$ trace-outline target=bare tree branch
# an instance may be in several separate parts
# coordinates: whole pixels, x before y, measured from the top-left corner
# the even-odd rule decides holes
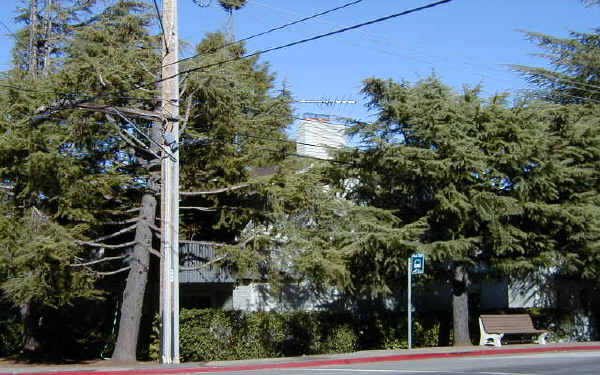
[[[92,271],[94,273],[98,275],[105,276],[112,275],[127,271],[131,268],[131,266],[127,266],[120,269],[113,271],[106,272]]]
[[[244,248],[252,241],[256,238],[256,236],[252,236],[245,240],[243,242],[239,244],[240,248]]]
[[[117,130],[120,136],[131,146],[135,148],[140,148],[144,150],[146,149],[146,145],[134,137],[132,137],[124,132],[119,126],[116,121],[110,114],[106,113],[105,112],[105,116],[109,121]]]
[[[126,258],[128,254],[124,254],[122,255],[110,257],[104,257],[102,258],[97,260],[84,263],[79,263],[69,264],[69,266],[73,267],[77,267],[88,266],[96,264],[107,261],[115,260],[120,259]]]
[[[180,97],[184,95],[187,90],[189,86],[189,82],[187,79],[190,73],[189,72],[185,74],[181,80],[180,83],[182,87],[180,91]],[[191,97],[192,95],[188,96]]]
[[[113,221],[103,222],[99,224],[110,225],[120,225],[134,223],[138,221],[138,218],[134,218],[130,219],[122,221]]]
[[[145,119],[152,120],[158,120],[163,121],[167,120],[162,113],[149,111],[135,108],[112,106],[104,104],[98,103],[84,103],[75,103],[72,107],[82,110],[87,110],[106,113],[115,114],[121,113],[132,116]]]
[[[112,234],[97,238],[91,241],[96,243],[102,241],[103,241],[107,239],[116,237],[124,233],[126,233],[135,229],[137,225],[138,224],[135,224],[130,226],[116,232]]]
[[[194,93],[193,93],[186,98],[186,105],[184,117],[181,122],[181,133],[183,134],[188,124],[192,106],[192,98]]]
[[[158,251],[151,247],[149,247],[147,248],[150,253],[158,257],[158,258],[162,258],[162,254]]]
[[[231,186],[229,187],[212,190],[204,191],[182,192],[180,192],[180,196],[196,196],[205,195],[216,194],[224,192],[236,190],[241,189],[250,185],[249,183],[243,183],[245,184],[240,184]]]
[[[154,73],[149,69],[148,68],[143,62],[137,62],[139,66],[141,66],[144,71],[150,75],[153,79],[157,79],[159,78],[158,74]]]
[[[123,210],[112,210],[108,209],[96,210],[92,210],[93,212],[102,213],[115,214],[113,215],[123,214],[134,213],[139,211],[141,209],[138,207],[134,207],[134,208]]]
[[[93,242],[83,241],[78,240],[77,243],[81,245],[85,245],[93,247],[105,248],[110,249],[116,249],[128,247],[135,245],[138,241],[133,241],[121,244],[117,244],[113,245],[100,243]]]
[[[193,267],[181,267],[180,265],[179,270],[182,271],[191,271],[203,269],[209,267],[209,266],[229,257],[231,256],[228,254],[226,254],[222,256],[214,259],[201,265]]]
[[[106,116],[110,123],[112,123],[119,133],[121,137],[131,146],[149,153],[156,158],[160,159],[160,156],[153,151],[145,144],[135,137],[133,137],[122,130],[117,123],[117,122],[109,113],[105,113],[105,117]]]
[[[216,211],[216,207],[200,207],[184,206],[180,206],[179,209],[182,210],[196,210],[204,212],[214,212]]]

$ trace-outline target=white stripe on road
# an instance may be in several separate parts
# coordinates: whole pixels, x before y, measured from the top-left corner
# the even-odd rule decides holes
[[[485,375],[536,375],[534,374],[529,374],[509,372],[466,372],[462,371],[440,370],[416,370],[384,369],[358,369],[336,368],[310,368],[302,369],[302,371],[323,371],[340,372],[363,372],[396,373],[400,374],[409,373],[407,374],[416,373],[423,373],[446,374],[465,374],[478,375],[476,374]]]
[[[473,361],[487,360],[510,359],[539,359],[544,358],[579,357],[600,357],[600,352],[594,351],[596,352],[569,352],[571,353],[563,352],[541,353],[537,354],[515,355],[496,355],[492,356],[470,357],[458,358],[462,360]]]
[[[357,369],[335,368],[308,368],[306,369],[302,369],[302,371],[314,371],[351,372],[376,372],[399,373],[431,373],[438,374],[442,373],[447,374],[473,374],[473,372],[447,371],[449,370],[410,370],[388,369]],[[520,375],[527,375],[525,374],[517,374]]]

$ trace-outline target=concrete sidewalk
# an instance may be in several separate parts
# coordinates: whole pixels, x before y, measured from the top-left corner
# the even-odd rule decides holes
[[[396,350],[381,350],[365,351],[343,354],[319,355],[295,357],[232,361],[223,361],[166,365],[150,362],[122,363],[107,361],[93,361],[81,363],[60,365],[28,364],[5,361],[0,361],[0,375],[54,375],[58,374],[79,375],[117,375],[166,374],[184,374],[235,371],[244,371],[265,369],[314,367],[360,363],[367,363],[457,357],[502,355],[567,351],[600,350],[600,342],[587,342],[585,343],[556,343],[545,345],[509,345],[497,348],[493,347],[470,346],[462,347],[443,347]]]

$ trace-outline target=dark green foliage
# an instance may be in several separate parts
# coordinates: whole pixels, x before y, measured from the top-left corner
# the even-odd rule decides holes
[[[56,71],[60,66],[60,59],[63,55],[70,38],[77,28],[93,20],[92,10],[99,0],[19,0],[16,5],[16,15],[15,20],[26,25],[15,33],[15,45],[13,49],[13,57],[14,73],[22,76],[26,74],[36,76],[42,73],[46,75]],[[36,2],[35,22],[32,4]]]
[[[113,271],[119,265],[113,261],[102,263],[92,268],[73,265],[102,257],[105,250],[85,248],[80,241],[116,232],[115,226],[105,226],[103,222],[126,220],[122,211],[137,205],[141,192],[147,188],[147,166],[141,166],[148,153],[144,145],[136,150],[121,137],[124,132],[143,139],[124,119],[111,119],[98,112],[75,110],[71,104],[89,101],[102,105],[128,106],[128,101],[122,93],[141,81],[153,78],[144,66],[158,63],[158,54],[153,50],[154,40],[149,34],[150,18],[144,14],[145,4],[135,1],[117,1],[77,27],[63,30],[60,53],[50,56],[54,69],[46,70],[44,75],[27,75],[17,67],[2,77],[3,83],[17,87],[13,89],[2,88],[0,103],[3,114],[0,123],[0,179],[8,188],[1,201],[3,222],[0,229],[3,263],[8,272],[0,272],[3,293],[15,306],[28,305],[30,313],[23,315],[26,336],[37,336],[28,350],[49,352],[53,348],[64,348],[64,355],[71,353],[67,347],[52,345],[43,335],[54,338],[54,333],[45,334],[62,315],[54,311],[79,298],[97,298],[101,293],[96,282],[99,270]],[[152,91],[132,92],[128,94],[142,98],[154,98]],[[153,109],[155,100],[135,104],[141,109]],[[107,256],[120,255],[127,249],[106,249]],[[72,326],[72,337],[78,337],[77,330],[87,326],[83,324],[79,327]],[[143,131],[148,129],[148,121],[138,124]],[[35,342],[50,345],[46,348],[35,346]],[[126,235],[111,241],[127,241]],[[106,339],[99,334],[96,341],[100,342]],[[37,222],[29,220],[34,212]],[[66,2],[53,2],[58,7]]]
[[[215,211],[182,210],[182,232],[188,238],[230,243],[234,240],[251,220],[262,221],[265,205],[265,191],[262,185],[271,177],[257,175],[253,171],[263,167],[270,167],[274,172],[290,145],[286,141],[284,129],[291,120],[290,100],[283,96],[271,97],[274,75],[270,73],[266,64],[257,64],[257,57],[211,68],[194,74],[187,79],[182,101],[189,110],[183,110],[188,122],[185,126],[181,150],[181,191],[208,191],[235,186],[241,184],[240,188],[218,194],[204,194],[193,197],[186,197],[181,206],[207,207]],[[194,66],[212,63],[244,55],[245,49],[239,45],[218,49],[227,42],[223,33],[207,34],[197,49],[202,54],[191,62]]]
[[[355,275],[351,266],[356,259],[368,259],[362,254],[367,254],[374,248],[396,251],[398,235],[394,226],[396,219],[391,213],[363,205],[355,205],[345,198],[343,189],[334,188],[326,178],[326,164],[302,162],[295,160],[288,160],[284,165],[281,173],[273,179],[269,189],[269,205],[270,211],[268,226],[257,225],[249,229],[249,233],[258,233],[256,243],[250,243],[249,248],[256,250],[268,243],[274,251],[266,254],[263,259],[267,265],[264,275],[272,283],[274,288],[285,287],[289,283],[301,283],[307,280],[310,284],[310,293],[318,294],[331,292],[332,288],[357,296],[368,295],[377,293],[367,285],[355,282],[359,274],[366,278],[379,276],[368,273],[369,268],[363,266]],[[392,261],[385,266],[392,272],[399,272],[403,265]]]
[[[20,352],[22,344],[23,326],[20,321],[18,312],[8,304],[4,303],[0,301],[0,357],[7,357],[16,355]]]
[[[247,1],[248,0],[219,0],[219,4],[220,4],[222,8],[229,12],[232,12],[233,10],[237,10],[241,8],[246,5]]]
[[[329,353],[349,353],[357,350],[380,349],[398,349],[406,346],[406,314],[371,311],[361,317],[356,317],[348,313],[299,311],[295,312],[253,312],[210,310],[184,310],[180,311],[181,333],[181,345],[180,349],[182,361],[200,361],[233,360],[269,357],[294,356]],[[437,346],[440,315],[423,315],[422,324],[416,323],[414,335],[417,346]],[[155,319],[155,330],[151,352],[151,358],[158,359],[158,319]]]
[[[92,298],[100,296],[101,292],[94,289],[94,277],[89,271],[83,268],[74,268],[69,266],[82,253],[82,248],[75,244],[74,237],[83,229],[76,227],[70,230],[52,222],[47,218],[38,216],[34,208],[30,215],[21,220],[14,217],[0,216],[0,259],[4,269],[5,279],[1,281],[0,287],[4,295],[16,306],[31,303],[52,308],[57,308],[67,304],[71,304],[74,299],[85,297]]]
[[[549,35],[533,32],[524,32],[526,36],[544,51],[538,55],[548,60],[551,68],[546,68],[516,65],[510,66],[515,70],[520,73],[531,83],[539,88],[538,92],[534,95],[557,103],[583,103],[590,99],[595,100],[600,99],[600,79],[598,75],[600,71],[600,29],[596,28],[591,32],[586,33],[578,32],[570,32],[569,38],[560,38]]]
[[[597,189],[599,165],[598,124],[594,106],[560,106],[526,103],[509,107],[501,95],[485,100],[479,97],[479,89],[466,89],[459,95],[432,77],[414,85],[376,79],[365,80],[364,92],[370,99],[370,107],[378,112],[379,120],[372,124],[357,124],[351,132],[361,140],[361,147],[340,153],[341,160],[354,166],[330,167],[330,177],[341,187],[346,186],[347,196],[358,204],[388,210],[396,216],[396,228],[385,242],[370,247],[367,252],[353,258],[350,267],[354,285],[382,293],[398,283],[405,274],[403,265],[409,252],[424,252],[428,259],[428,276],[453,282],[455,298],[466,294],[475,269],[501,272],[505,275],[523,275],[539,271],[541,267],[551,267],[558,272],[569,273],[588,265],[582,274],[590,278],[597,270],[599,232],[597,223],[600,217]],[[467,302],[463,299],[458,321],[467,322]],[[460,330],[454,337],[463,337],[466,344],[469,334]],[[347,181],[357,181],[348,188]]]

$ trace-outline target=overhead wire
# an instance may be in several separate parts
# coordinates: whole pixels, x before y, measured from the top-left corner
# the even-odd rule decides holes
[[[153,0],[153,1],[155,8],[156,15],[159,22],[159,23],[163,37],[163,41],[167,55],[169,52],[168,41],[166,35],[162,20],[162,16],[159,9],[158,5],[157,0]]]
[[[261,36],[304,22],[348,7],[349,7],[357,4],[365,0],[356,0],[337,7],[296,20],[279,26],[274,27],[269,29],[238,40],[227,43],[217,48],[213,51],[207,55],[213,54],[217,51],[221,50],[230,46],[238,44],[255,38]],[[175,62],[165,65],[166,66],[181,62],[195,58],[199,56],[203,55],[203,53],[197,53],[195,55],[183,58]]]
[[[302,43],[309,40],[313,40],[336,33],[344,31],[376,22],[378,22],[383,19],[388,19],[392,17],[422,9],[420,8],[432,7],[451,0],[447,0],[417,8],[404,12],[361,24],[352,26],[348,26],[336,31],[312,38],[291,43],[282,46],[276,47],[262,51],[258,51],[252,54],[216,63],[190,69],[179,73],[182,74],[207,68],[212,66],[247,58],[260,54]],[[299,23],[306,19],[312,19],[324,14],[355,4],[355,2],[348,3],[336,8],[307,17],[266,31],[232,43],[231,44],[239,43],[241,41],[265,34],[271,30],[280,29],[286,25],[290,25]],[[566,78],[555,77],[551,80],[558,81],[568,82],[575,85],[584,85],[586,86],[600,89],[600,86],[582,82],[579,82]],[[25,91],[36,92],[36,90],[16,87],[17,86],[0,85],[1,86],[8,87]],[[135,100],[157,101],[161,99],[152,99],[136,98]],[[158,11],[158,6],[154,0],[158,18],[161,20],[160,14]],[[154,81],[151,83],[157,83],[173,77],[167,77],[160,80]],[[372,33],[361,30],[359,32],[377,36],[377,34]],[[600,93],[600,90],[598,91],[587,89],[584,91]],[[135,88],[145,87],[149,85],[142,85]],[[128,97],[111,97],[114,98],[121,98],[125,99]],[[389,51],[385,52],[395,55]],[[102,95],[102,97],[108,97],[110,96]],[[51,94],[56,92],[47,92]],[[95,98],[92,95],[90,99]],[[321,23],[325,21],[317,21]],[[258,4],[261,2],[255,2]],[[161,22],[161,28],[162,26],[162,20]],[[276,9],[278,8],[270,7]]]
[[[209,68],[215,66],[219,66],[240,60],[247,59],[252,57],[302,44],[349,31],[395,18],[418,12],[445,4],[454,0],[441,0],[426,5],[414,8],[375,19],[325,33],[283,44],[278,46],[256,51],[252,53],[204,65],[198,66],[181,71],[176,74],[159,79],[151,82],[139,84],[136,88],[141,88],[157,84],[177,77],[181,75]]]
[[[451,0],[441,0],[436,2],[425,5],[364,22],[322,34],[288,43],[270,48],[253,52],[253,53],[196,67],[181,71],[176,74],[146,83],[142,83],[135,85],[133,89],[122,91],[125,93],[134,89],[143,88],[155,85],[164,81],[175,78],[183,74],[186,74],[216,66],[220,66],[229,63],[253,57],[258,55],[283,49],[313,41],[352,30],[358,29],[365,26],[385,21],[391,19],[432,8],[453,1]],[[103,96],[103,93],[89,98],[90,101]]]
[[[347,26],[329,33],[323,34],[275,47],[255,52],[251,54],[238,57],[222,61],[193,68],[179,72],[178,75],[184,74],[235,61],[252,57],[262,53],[265,53],[289,47],[346,31],[359,28],[363,26],[389,19],[442,4],[453,0],[445,0],[391,15],[356,25],[351,26]],[[564,78],[553,78],[553,80],[558,80],[575,84],[579,84],[600,89],[600,86],[586,83],[577,82]],[[148,86],[151,84],[159,83],[167,79],[176,77],[172,76],[153,81],[147,84],[139,84],[134,88],[140,88]],[[2,85],[2,86],[25,91],[35,92],[36,90],[21,88],[14,86]],[[135,100],[157,101],[161,99],[152,99],[136,98]],[[337,8],[353,5],[353,1]],[[600,91],[586,89],[586,91],[600,93]],[[301,22],[301,20],[288,23],[293,24]],[[330,10],[322,13],[332,12],[334,8]],[[304,18],[315,18],[317,15]],[[128,97],[112,97],[125,99]],[[101,97],[110,97],[106,95],[101,95]],[[95,98],[95,96],[91,96],[90,100]],[[264,35],[265,32],[259,34]],[[364,33],[361,29],[360,31]]]
[[[394,56],[407,57],[414,60],[425,62],[429,64],[436,64],[432,61],[427,59],[419,58],[406,54],[407,48],[403,46],[401,54],[391,49],[388,44],[385,49],[373,46],[368,46],[368,48]],[[392,40],[389,36],[364,30],[357,30],[357,32],[371,38],[367,39],[377,43],[388,42]],[[291,10],[273,6],[259,0],[254,0],[252,4],[260,6],[280,12],[296,15],[300,14]],[[474,63],[471,61],[463,60],[461,65],[469,65],[479,69],[483,66],[491,71],[498,72],[505,72],[505,71],[490,65]],[[595,88],[600,90],[600,86],[582,82],[579,82],[572,79],[556,77],[552,79],[571,83],[575,85],[581,85]],[[341,27],[346,27],[338,23],[318,19],[314,22]],[[438,60],[442,57],[424,55],[423,52],[416,52],[413,49],[413,53],[431,58],[437,58]],[[482,78],[489,78],[496,79],[499,77],[478,73]],[[451,65],[460,66],[461,64],[445,61],[446,64],[450,63]],[[516,65],[514,64],[500,64],[506,66]],[[443,56],[443,59],[447,59],[447,56]],[[502,80],[508,82],[507,78]]]
[[[1,20],[0,21],[0,25],[5,28],[5,30],[10,34],[8,35],[12,35],[13,34],[12,30],[8,27],[6,23]]]

